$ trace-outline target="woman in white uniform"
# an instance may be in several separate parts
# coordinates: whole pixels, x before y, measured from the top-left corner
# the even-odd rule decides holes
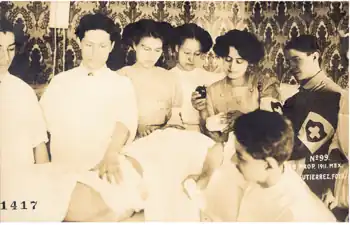
[[[177,57],[177,63],[175,67],[170,70],[177,76],[180,81],[182,89],[182,105],[179,111],[173,113],[170,123],[181,124],[187,129],[190,130],[200,131],[199,124],[199,112],[195,109],[193,107],[191,103],[191,93],[199,86],[203,86],[208,87],[208,86],[224,77],[224,73],[214,73],[204,70],[198,63],[201,56],[206,54],[211,48],[213,43],[210,34],[205,30],[199,26],[193,23],[188,23],[174,28],[174,47]]]
[[[181,184],[187,175],[192,173],[194,166],[196,171],[203,165],[203,159],[209,147],[215,144],[212,140],[197,132],[176,129],[167,124],[174,108],[180,108],[182,100],[181,88],[176,75],[156,65],[164,51],[169,47],[169,33],[172,33],[171,27],[163,23],[144,19],[127,25],[124,29],[122,38],[125,45],[129,46],[135,54],[137,60],[130,66],[126,66],[117,72],[132,79],[137,97],[139,115],[137,138],[131,145],[126,147],[125,153],[138,161],[144,171],[143,175],[148,191],[148,196],[145,205],[145,220],[150,221],[199,221],[199,209],[193,206],[182,189]],[[197,150],[201,151],[199,155]]]
[[[129,54],[134,54],[135,60],[128,62],[132,66],[126,66],[118,70],[118,74],[124,75],[131,79],[136,92],[138,107],[138,121],[137,138],[143,137],[148,135],[156,129],[166,128],[172,113],[173,108],[178,108],[181,104],[182,99],[181,88],[177,79],[171,72],[156,65],[165,56],[163,55],[168,49],[169,45],[169,41],[172,31],[170,24],[163,23],[148,19],[143,19],[127,25],[123,30],[122,39],[123,44],[130,49]]]

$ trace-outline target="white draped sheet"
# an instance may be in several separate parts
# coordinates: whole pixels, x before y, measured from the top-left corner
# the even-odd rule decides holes
[[[178,130],[173,128],[169,128],[164,130],[158,130],[147,136],[138,140],[126,147],[125,153],[139,161],[143,168],[144,172],[144,186],[147,188],[148,196],[145,202],[145,221],[190,221],[195,222],[200,220],[200,211],[196,204],[189,199],[183,190],[182,183],[188,175],[200,175],[202,171],[203,166],[208,150],[215,144],[212,140],[204,135],[194,131]]]

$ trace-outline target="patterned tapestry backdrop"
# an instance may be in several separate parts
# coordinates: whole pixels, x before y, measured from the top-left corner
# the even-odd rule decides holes
[[[260,64],[258,69],[262,75],[277,76],[282,82],[294,84],[295,80],[288,73],[282,49],[286,41],[292,37],[302,34],[313,34],[317,36],[323,55],[323,68],[328,72],[329,76],[346,89],[348,85],[348,75],[345,69],[345,63],[340,54],[338,30],[349,31],[349,2],[237,2],[231,1],[215,2],[205,1],[187,2],[174,1],[138,2],[127,1],[113,2],[91,2],[87,1],[81,2],[70,2],[69,29],[55,29],[49,28],[49,18],[50,2],[1,2],[0,3],[0,15],[4,15],[14,23],[15,27],[26,43],[14,62],[12,68],[12,72],[31,84],[44,84],[52,74],[53,76],[54,59],[56,59],[54,75],[78,65],[81,59],[81,53],[74,34],[74,30],[79,20],[84,14],[101,12],[110,16],[123,27],[142,18],[150,18],[160,21],[166,21],[175,26],[190,22],[194,22],[208,30],[214,39],[225,32],[233,28],[246,29],[254,33],[264,42],[266,53],[265,59]],[[221,64],[212,51],[202,58],[203,67],[207,70],[218,72]],[[170,67],[174,65],[173,53],[168,58],[167,66]],[[55,47],[58,49],[54,58]]]

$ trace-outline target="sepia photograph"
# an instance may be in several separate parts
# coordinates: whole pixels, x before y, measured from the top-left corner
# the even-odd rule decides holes
[[[349,1],[75,1],[0,1],[0,222],[349,222],[349,92]]]

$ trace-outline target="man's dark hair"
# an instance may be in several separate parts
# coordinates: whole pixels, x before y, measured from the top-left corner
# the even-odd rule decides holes
[[[216,38],[216,42],[213,48],[214,52],[220,57],[227,57],[229,54],[229,47],[233,47],[237,50],[239,55],[250,64],[257,64],[264,56],[264,47],[262,43],[258,39],[255,35],[247,31],[242,31],[234,29],[236,30],[231,30],[225,34]]]
[[[308,56],[316,52],[318,52],[320,55],[320,56],[318,60],[320,66],[322,61],[320,49],[320,48],[318,44],[317,39],[315,36],[311,35],[300,35],[300,36],[292,38],[286,45],[283,51],[296,50],[300,52],[306,53],[307,55]]]
[[[213,44],[212,38],[208,32],[199,26],[193,23],[188,23],[190,24],[186,24],[176,27],[174,30],[174,35],[175,33],[177,38],[174,39],[174,44],[180,46],[184,43],[186,39],[194,39],[200,42],[201,47],[201,51],[202,53],[206,53],[209,51]]]
[[[315,36],[311,35],[300,35],[300,36],[293,38],[286,44],[285,49],[286,50],[291,50],[293,49],[301,52],[308,53],[308,55],[320,50],[319,46],[317,42],[317,38]]]
[[[0,32],[5,32],[3,33],[9,32],[14,33],[14,28],[11,22],[6,19],[5,17],[1,17],[0,20]]]
[[[103,30],[110,34],[110,40],[113,42],[119,42],[121,38],[120,34],[121,30],[119,24],[114,23],[112,19],[105,15],[99,13],[97,14],[90,14],[84,15],[81,19],[77,28],[76,29],[75,33],[81,41],[84,37],[86,32],[90,30]]]
[[[273,157],[280,164],[281,164],[290,158],[293,149],[294,137],[294,133],[292,127],[291,122],[276,112],[272,112],[260,110],[257,110],[238,117],[234,125],[234,133],[238,142],[245,147],[247,152],[255,159],[265,159],[268,157]]]
[[[25,38],[24,34],[22,30],[15,29],[15,28],[11,22],[3,16],[1,16],[0,19],[0,32],[6,33],[8,32],[13,33],[15,39],[16,53],[19,53],[22,47],[24,46],[25,42]]]

